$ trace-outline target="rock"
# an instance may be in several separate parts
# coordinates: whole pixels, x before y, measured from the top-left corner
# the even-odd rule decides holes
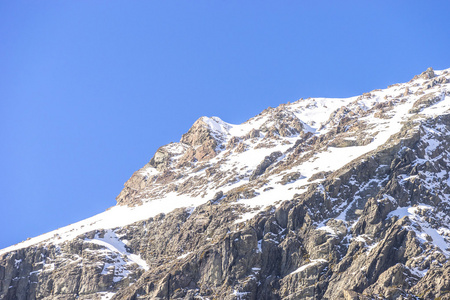
[[[378,279],[377,282],[365,290],[365,293],[372,295],[374,294],[381,295],[385,299],[398,299],[402,296],[407,296],[407,293],[403,291],[407,290],[416,283],[418,278],[412,274],[408,268],[402,264],[399,263],[391,267],[381,274]]]
[[[450,283],[450,264],[448,261],[443,265],[435,269],[428,271],[426,275],[418,281],[416,285],[412,287],[411,291],[415,294],[424,299],[449,299]]]
[[[241,140],[237,137],[233,136],[228,142],[226,148],[227,149],[232,149],[236,147],[236,145],[238,145],[240,141]]]
[[[224,194],[223,195],[223,191],[218,191],[213,198],[212,200],[211,198],[211,203],[212,203],[216,202],[222,198]]]
[[[445,84],[449,82],[448,78],[444,77],[446,76],[441,76],[437,78],[436,77],[436,82],[440,84]]]
[[[237,146],[235,151],[238,153],[241,153],[247,150],[245,149],[247,148],[245,144],[242,142],[237,145],[239,146]]]
[[[183,135],[180,141],[181,143],[186,144],[194,148],[193,152],[185,155],[186,156],[180,160],[183,161],[191,161],[194,159],[200,161],[208,159],[215,157],[216,153],[216,148],[219,144],[215,134],[214,135],[212,131],[207,123],[205,123],[204,118],[199,118],[193,125],[188,132]]]
[[[267,156],[266,156],[262,162],[258,165],[252,174],[249,179],[250,181],[255,179],[259,176],[263,174],[269,166],[273,164],[278,158],[282,156],[282,153],[280,152],[274,152]]]
[[[443,98],[442,94],[431,93],[423,96],[416,101],[413,105],[412,109],[409,110],[408,113],[413,114],[413,113],[417,113],[421,111],[425,108],[429,107],[434,104],[438,102]]]
[[[291,172],[293,173],[289,173],[283,176],[280,183],[283,185],[284,185],[295,182],[297,180],[302,177],[300,172]]]
[[[323,171],[316,173],[311,176],[308,180],[309,182],[314,181],[318,179],[324,179],[332,172],[326,172]]]
[[[249,139],[261,137],[259,136],[261,135],[260,130],[255,129],[251,129],[249,133],[245,135],[244,139]]]
[[[435,76],[433,68],[430,67],[420,75],[421,78],[426,79],[430,79],[435,77]]]
[[[169,165],[170,161],[170,153],[163,148],[165,147],[160,147],[156,152],[152,159],[150,160],[149,165],[155,168],[159,171],[163,171],[167,169]]]
[[[409,87],[406,87],[404,92],[403,95],[404,97],[408,96],[410,92]]]
[[[360,295],[359,293],[349,290],[345,289],[342,291],[343,297],[346,300],[361,300]]]

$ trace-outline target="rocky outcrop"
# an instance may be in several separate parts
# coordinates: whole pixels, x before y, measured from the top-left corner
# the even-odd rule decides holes
[[[167,169],[169,167],[171,154],[163,147],[162,147],[157,150],[155,154],[148,164],[159,171],[163,171]]]
[[[433,68],[430,67],[420,75],[421,78],[426,79],[431,79],[435,77],[435,74]]]
[[[282,154],[281,152],[274,152],[267,156],[265,157],[263,161],[259,164],[253,172],[249,179],[249,180],[253,180],[264,173],[268,167],[274,163]]]
[[[408,113],[412,113],[411,114],[420,112],[421,111],[425,108],[429,107],[434,104],[441,100],[442,100],[445,95],[432,93],[430,93],[421,97],[414,103],[413,108],[408,111]]]
[[[215,136],[212,131],[206,123],[205,123],[202,118],[198,119],[185,135],[184,133],[180,142],[188,145],[192,147],[192,150],[186,153],[182,161],[190,161],[195,160],[197,161],[206,160],[214,157],[216,153],[216,147],[218,146],[218,142]]]

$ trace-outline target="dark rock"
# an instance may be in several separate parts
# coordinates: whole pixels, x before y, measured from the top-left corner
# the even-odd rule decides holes
[[[278,158],[282,156],[282,153],[280,152],[274,152],[267,156],[265,157],[263,161],[259,164],[250,177],[249,181],[250,180],[253,180],[264,173],[268,167],[274,163]]]

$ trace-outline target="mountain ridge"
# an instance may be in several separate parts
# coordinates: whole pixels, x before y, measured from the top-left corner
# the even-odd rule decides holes
[[[117,205],[101,214],[13,246],[0,250],[0,298],[5,299],[263,299],[361,299],[379,297],[385,299],[449,298],[448,257],[450,253],[450,210],[449,147],[450,113],[449,70],[435,71],[430,68],[408,82],[349,98],[309,98],[267,109],[240,125],[229,124],[216,117],[198,119],[180,141],[160,147],[146,165],[132,175],[117,198]],[[46,259],[59,262],[63,274],[76,274],[70,284],[59,281]],[[441,283],[431,284],[428,280],[439,278]],[[38,251],[44,260],[31,253]]]

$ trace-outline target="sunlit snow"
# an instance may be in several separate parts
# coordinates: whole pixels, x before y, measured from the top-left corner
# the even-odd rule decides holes
[[[304,130],[319,135],[326,133],[331,128],[326,123],[331,113],[344,106],[367,111],[387,99],[395,99],[408,86],[411,94],[402,102],[397,103],[389,113],[388,119],[376,118],[372,114],[359,120],[367,123],[367,133],[374,136],[373,141],[367,145],[338,148],[330,147],[314,154],[310,159],[292,168],[288,172],[300,172],[302,176],[295,183],[283,185],[279,184],[282,174],[270,177],[268,182],[256,192],[256,197],[249,199],[242,199],[238,202],[256,209],[242,216],[238,222],[243,222],[268,206],[277,204],[282,200],[289,200],[295,195],[305,191],[302,187],[307,186],[309,177],[320,171],[335,171],[357,158],[370,152],[388,142],[391,136],[399,131],[407,119],[411,116],[408,112],[420,95],[413,95],[420,87],[406,83],[381,90],[371,91],[371,98],[353,97],[342,99],[310,98],[301,100],[285,105],[285,109],[299,118],[304,125]],[[256,144],[251,144],[249,149],[241,153],[232,153],[227,157],[224,150],[211,160],[210,164],[218,164],[223,172],[238,168],[239,179],[218,188],[211,182],[205,186],[206,195],[202,197],[192,197],[171,192],[158,199],[152,199],[137,207],[115,206],[104,212],[84,220],[28,240],[13,246],[0,250],[0,254],[42,242],[58,244],[90,231],[101,229],[111,229],[125,226],[134,222],[147,219],[161,213],[168,213],[177,208],[184,207],[192,209],[208,201],[219,190],[226,192],[248,182],[250,174],[265,157],[276,151],[284,152],[293,146],[298,136],[285,137],[274,144],[272,148],[264,148],[255,149]],[[243,137],[253,129],[257,129],[268,121],[264,115],[259,115],[240,125],[229,124],[216,117],[201,119],[224,144],[233,137]],[[423,110],[417,117],[424,119],[431,116],[441,115],[450,111],[450,98],[443,87],[442,100]],[[144,267],[143,261],[124,252],[123,244],[115,237],[110,239],[106,238],[92,241],[101,244],[111,251],[118,252]],[[423,226],[424,230],[444,252],[448,246],[437,230]],[[166,146],[179,156],[185,151],[185,144],[173,143]],[[157,170],[149,166],[140,171],[147,176],[158,174]],[[345,220],[345,214],[352,203],[339,207],[340,218]],[[400,209],[394,213],[413,215],[406,207],[405,211]],[[427,149],[432,150],[438,146],[430,142]],[[195,174],[186,174],[184,180]],[[434,71],[439,75],[443,71]],[[437,90],[436,86],[429,91]],[[422,78],[415,81],[421,83]],[[328,230],[323,226],[322,230]]]

